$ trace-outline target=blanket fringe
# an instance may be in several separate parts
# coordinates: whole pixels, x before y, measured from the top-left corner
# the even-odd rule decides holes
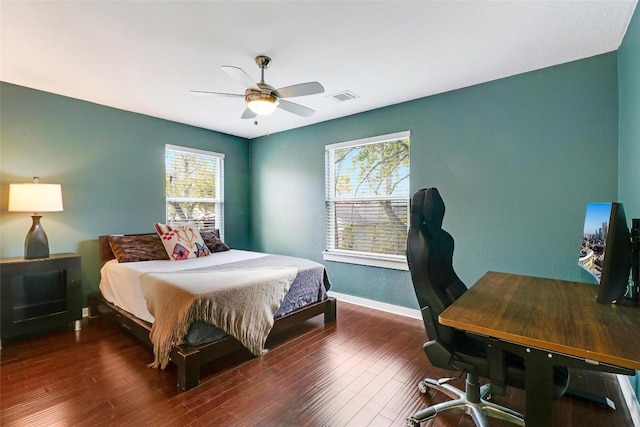
[[[286,276],[273,279],[266,285],[260,286],[261,292],[274,291],[274,299],[270,301],[268,305],[256,308],[261,311],[260,322],[252,328],[241,327],[242,324],[247,322],[246,314],[241,311],[237,312],[226,304],[220,304],[208,296],[193,295],[180,303],[189,306],[170,328],[163,327],[159,324],[154,324],[150,336],[151,340],[154,344],[154,362],[147,366],[154,368],[165,369],[168,364],[171,350],[174,346],[182,344],[191,324],[197,320],[202,320],[219,328],[242,343],[253,355],[260,356],[266,353],[264,347],[267,336],[274,324],[273,316],[282,302],[284,295],[293,281],[297,272],[295,268],[290,268]],[[171,329],[169,333],[163,337],[153,333],[156,326],[161,330]],[[252,301],[250,298],[244,301]]]
[[[189,328],[192,322],[197,319],[195,314],[198,310],[199,304],[200,301],[196,301],[190,308],[186,317],[177,323],[171,333],[161,345],[154,346],[154,354],[155,358],[153,363],[149,364],[149,367],[156,368],[165,369],[169,362],[171,349],[175,346],[182,344],[184,336],[188,333]]]

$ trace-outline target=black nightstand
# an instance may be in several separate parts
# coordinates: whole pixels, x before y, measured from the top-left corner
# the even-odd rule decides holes
[[[79,255],[72,253],[52,254],[49,258],[31,259],[20,257],[0,259],[0,278],[1,282],[0,297],[1,322],[0,327],[0,340],[5,341],[33,336],[54,330],[66,328],[70,323],[75,322],[75,329],[79,331],[82,311],[81,260]]]

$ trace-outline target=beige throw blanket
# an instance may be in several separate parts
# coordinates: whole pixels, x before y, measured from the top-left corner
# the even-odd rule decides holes
[[[213,324],[238,340],[256,356],[263,354],[266,339],[274,323],[273,315],[277,311],[297,273],[297,269],[292,267],[279,267],[254,269],[155,273],[146,273],[141,276],[141,287],[149,312],[155,317],[150,334],[150,339],[154,346],[154,362],[150,366],[164,369],[169,361],[169,356],[172,346],[181,344],[184,337],[193,321],[202,320]]]

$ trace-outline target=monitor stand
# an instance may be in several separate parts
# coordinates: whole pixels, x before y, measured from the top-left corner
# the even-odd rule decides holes
[[[632,265],[631,266],[631,281],[627,295],[616,303],[621,305],[632,306],[640,306],[640,219],[634,218],[632,219],[631,236]]]

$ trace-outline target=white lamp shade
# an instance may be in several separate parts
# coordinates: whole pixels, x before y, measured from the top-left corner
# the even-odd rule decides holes
[[[61,184],[56,184],[27,183],[23,184],[10,184],[9,193],[8,211],[17,212],[31,212],[35,213],[63,211],[63,205],[61,189]]]

